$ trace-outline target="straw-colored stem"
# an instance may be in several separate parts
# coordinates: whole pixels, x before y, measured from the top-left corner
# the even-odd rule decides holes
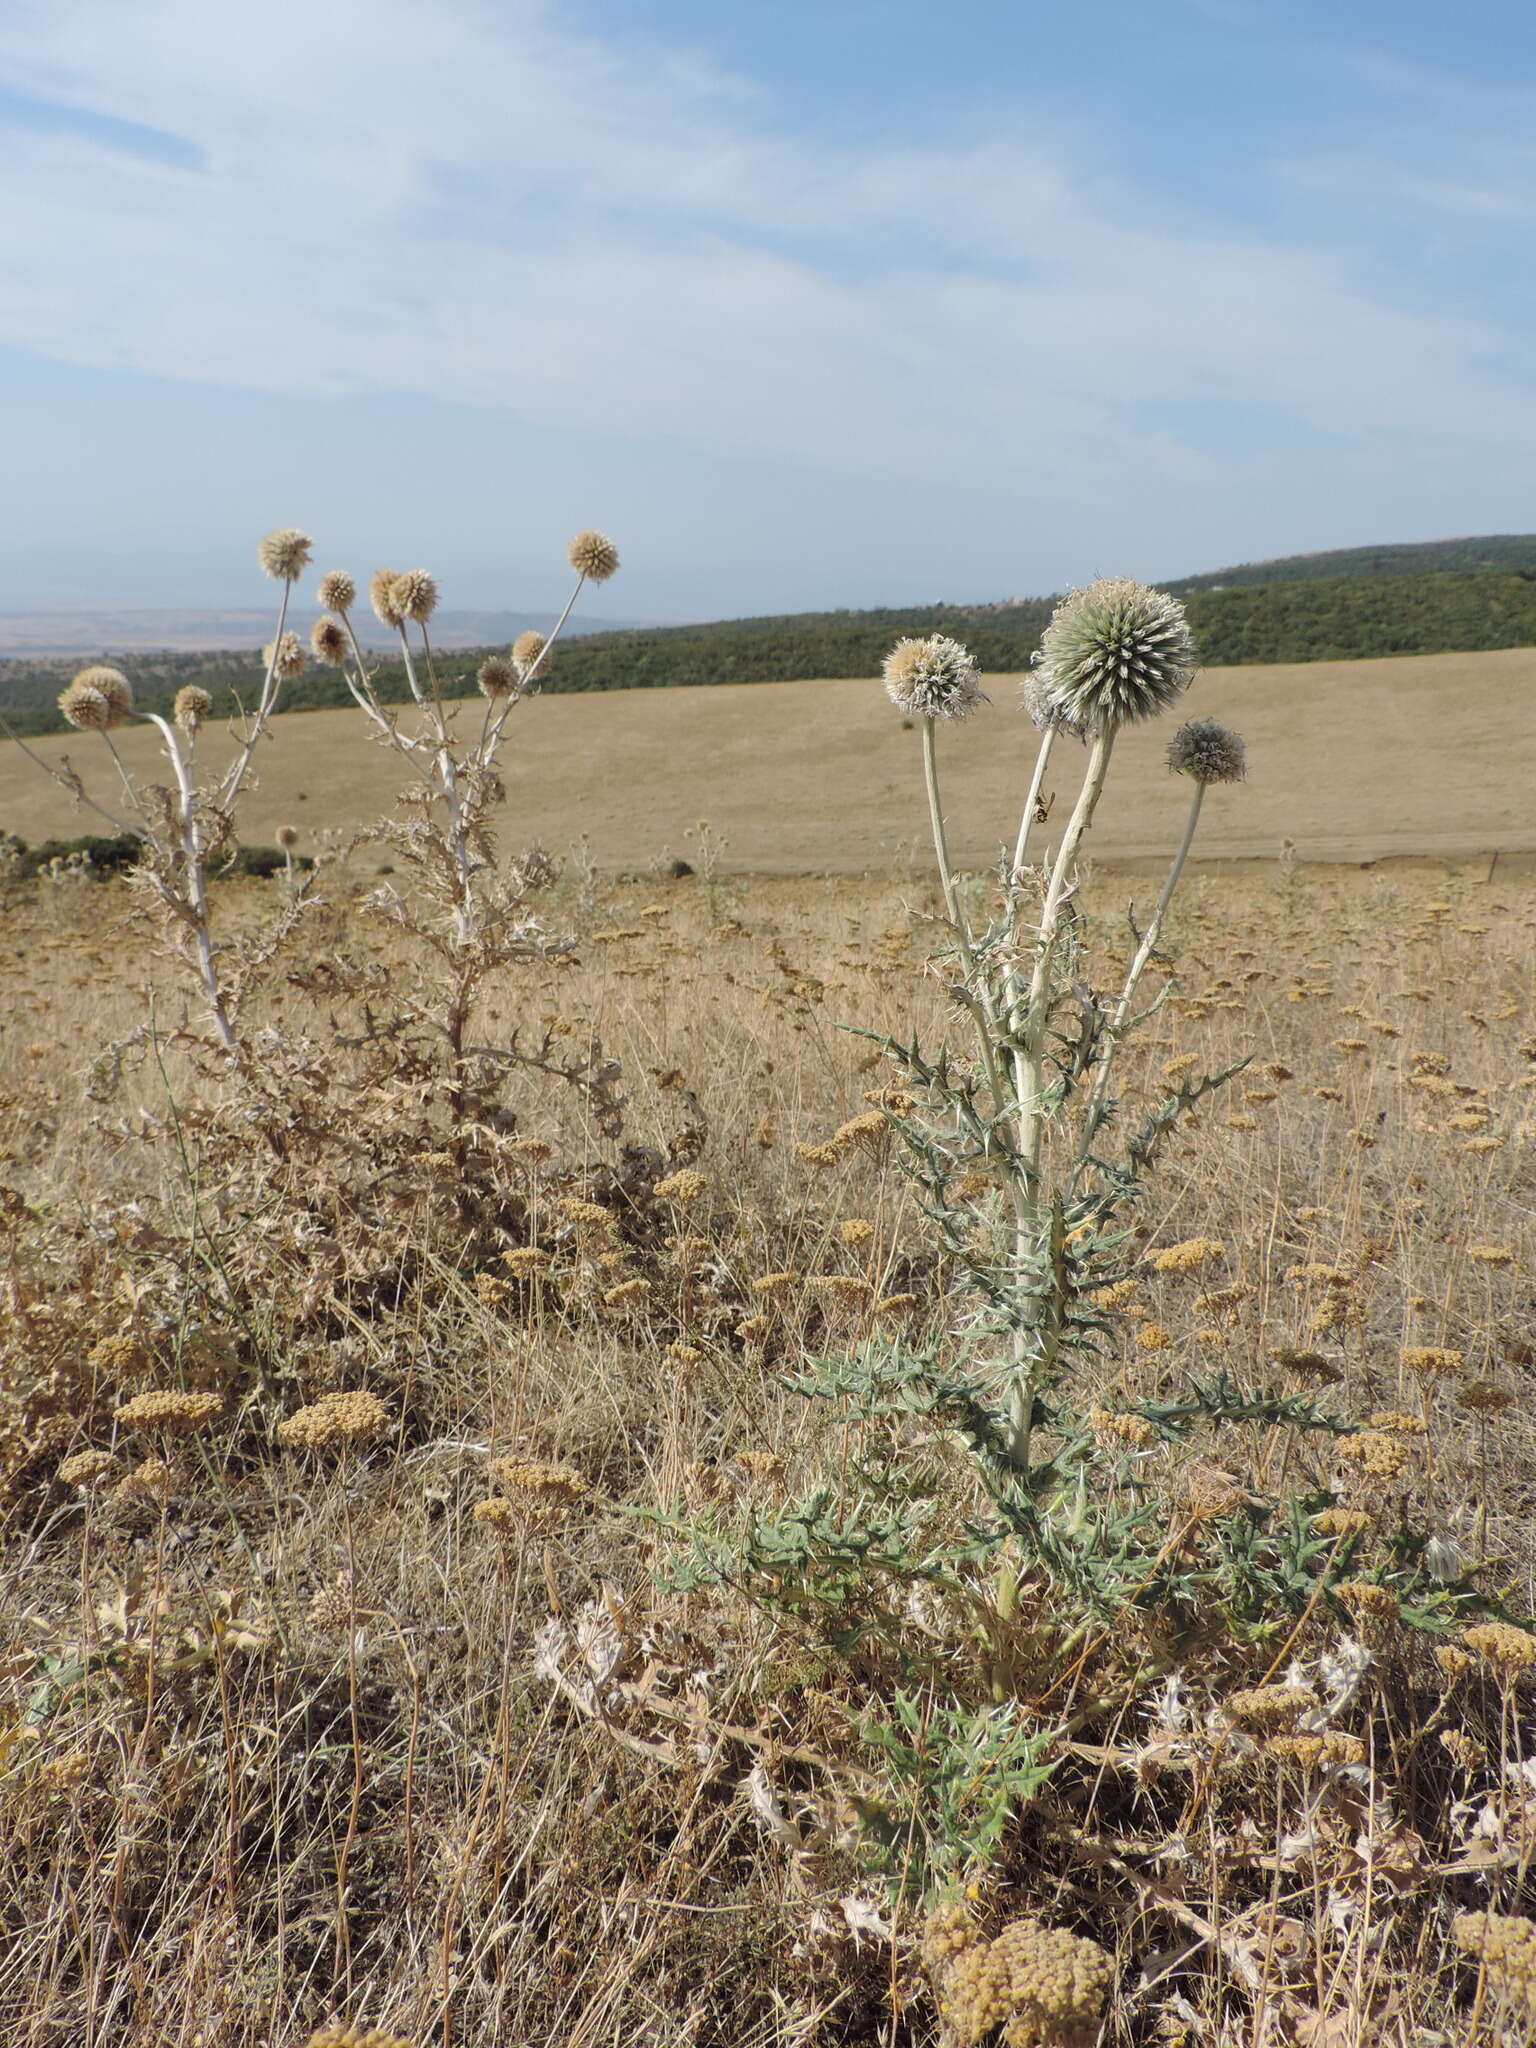
[[[256,746],[262,736],[275,705],[279,686],[277,666],[292,586],[290,581],[285,581],[270,655],[257,708],[248,730],[242,750],[226,775],[219,791],[218,801],[221,808],[229,810],[238,799]]]

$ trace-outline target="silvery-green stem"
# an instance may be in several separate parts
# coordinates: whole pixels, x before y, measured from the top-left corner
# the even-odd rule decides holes
[[[1168,911],[1188,857],[1199,820],[1206,784],[1196,781],[1182,839],[1174,855],[1160,897],[1129,968],[1121,994],[1105,1030],[1105,1047],[1086,1115],[1079,1165],[1092,1141],[1099,1113],[1108,1090],[1112,1064],[1141,979],[1157,946]]]
[[[1003,1113],[1005,1098],[995,1050],[995,1026],[989,1002],[977,976],[975,952],[951,865],[938,776],[934,717],[924,716],[922,723],[922,747],[927,795],[935,854],[948,917],[956,939],[968,1001],[976,1027],[983,1068],[997,1114]]]

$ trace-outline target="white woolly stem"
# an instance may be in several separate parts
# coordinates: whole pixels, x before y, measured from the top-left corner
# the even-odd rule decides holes
[[[1142,977],[1158,943],[1169,909],[1191,849],[1202,808],[1206,784],[1196,781],[1181,841],[1175,853],[1155,909],[1128,970],[1123,989],[1105,1030],[1105,1046],[1086,1115],[1083,1142],[1085,1148],[1091,1143],[1101,1107],[1108,1092],[1111,1068]]]
[[[215,949],[209,928],[205,878],[195,780],[173,727],[163,717],[152,713],[147,715],[159,730],[177,782],[176,815],[185,867],[184,900],[193,933],[197,972],[224,1050],[236,1052],[239,1043],[226,1007],[215,959]]]
[[[934,718],[926,714],[922,720],[922,752],[934,850],[946,907],[960,957],[968,1001],[976,1026],[982,1062],[995,1110],[1001,1116],[1006,1102],[994,1046],[995,1022],[984,988],[980,984],[974,947],[952,870],[938,776]]]

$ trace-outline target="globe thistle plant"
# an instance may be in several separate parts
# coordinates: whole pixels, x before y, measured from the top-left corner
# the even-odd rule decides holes
[[[1244,780],[1246,773],[1245,747],[1241,737],[1212,718],[1189,721],[1177,731],[1167,749],[1166,757],[1170,772],[1186,775],[1200,785]]]
[[[429,620],[436,608],[438,600],[438,588],[435,578],[423,570],[410,570],[395,577],[390,593],[391,608],[413,622],[423,625]]]
[[[892,702],[907,715],[952,720],[963,718],[986,699],[977,679],[975,659],[962,644],[946,636],[901,639],[884,661],[883,675],[886,691]]]
[[[308,664],[308,660],[298,636],[290,631],[286,631],[262,648],[262,664],[282,680],[289,680],[302,673]]]
[[[1094,731],[1156,716],[1177,702],[1192,680],[1196,658],[1182,604],[1174,598],[1129,578],[1110,578],[1073,592],[1057,607],[1043,637],[1035,664],[1062,712],[1085,728]]]
[[[322,577],[317,590],[317,599],[323,608],[331,612],[347,613],[356,601],[356,587],[352,577],[341,571],[330,571]]]
[[[313,655],[322,665],[340,668],[344,666],[350,655],[350,642],[348,634],[340,619],[326,614],[315,622],[310,632],[310,647]]]
[[[595,530],[585,529],[578,533],[569,544],[568,557],[571,566],[584,581],[601,582],[609,580],[617,571],[620,565],[617,547],[607,536]]]
[[[173,713],[174,721],[178,728],[189,736],[195,736],[211,712],[213,700],[207,691],[195,685],[187,685],[178,691],[174,700]]]
[[[404,623],[404,616],[395,603],[395,587],[399,579],[399,572],[385,567],[374,572],[369,585],[370,604],[380,622],[393,630],[400,630]]]
[[[266,534],[258,544],[258,559],[263,570],[270,578],[290,584],[300,577],[311,559],[312,542],[310,536],[293,527],[276,528]]]

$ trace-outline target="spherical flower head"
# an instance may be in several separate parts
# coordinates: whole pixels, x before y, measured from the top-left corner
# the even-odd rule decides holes
[[[522,676],[514,660],[494,655],[482,663],[477,673],[477,681],[481,694],[493,701],[521,695]]]
[[[394,589],[400,573],[390,569],[379,569],[371,576],[369,590],[371,606],[379,620],[388,627],[397,629],[404,624],[404,616],[394,603]]]
[[[1156,716],[1173,704],[1192,680],[1196,658],[1182,604],[1174,598],[1129,578],[1103,579],[1069,594],[1057,607],[1043,635],[1035,665],[1063,712],[1095,732]]]
[[[103,665],[93,665],[80,671],[74,680],[98,690],[106,700],[109,710],[110,724],[115,726],[128,716],[133,707],[133,689],[128,677],[115,667]]]
[[[108,700],[99,689],[77,678],[58,696],[58,707],[68,723],[78,730],[107,732],[114,722]]]
[[[1085,727],[1064,709],[1044,682],[1034,676],[1022,679],[1020,693],[1021,707],[1038,729],[1052,731],[1081,740],[1085,735]]]
[[[511,658],[521,677],[526,679],[539,663],[547,644],[544,635],[535,629],[528,629],[517,637],[511,648]]]
[[[356,597],[356,587],[352,577],[344,572],[334,571],[327,573],[322,577],[317,590],[318,602],[327,610],[344,613],[352,607]]]
[[[279,679],[287,680],[301,674],[307,666],[307,657],[297,635],[291,631],[285,631],[277,641],[268,643],[262,648],[261,657],[263,666],[272,670]]]
[[[349,651],[349,641],[345,629],[335,617],[326,615],[316,621],[310,632],[310,647],[316,659],[324,665],[335,667],[344,667]]]
[[[1171,772],[1187,775],[1203,786],[1219,782],[1243,781],[1246,773],[1245,746],[1240,736],[1211,718],[1189,721],[1177,731],[1167,749],[1166,759]]]
[[[578,533],[569,544],[568,561],[581,577],[594,582],[604,582],[613,576],[620,566],[617,548],[607,536],[595,530],[587,529]]]
[[[423,625],[432,615],[438,603],[438,588],[435,578],[426,571],[417,569],[401,573],[395,578],[390,594],[391,606],[404,617]]]
[[[288,823],[277,827],[275,836],[277,845],[286,852],[292,850],[297,844],[300,836],[297,828]]]
[[[186,685],[177,692],[174,701],[173,714],[176,725],[190,735],[195,735],[210,713],[213,700],[207,691],[196,685]]]
[[[962,644],[943,635],[926,638],[907,638],[899,641],[883,663],[883,679],[889,699],[907,715],[955,720],[967,716],[979,702],[987,701],[977,682],[975,659]]]
[[[312,538],[298,529],[285,527],[272,530],[258,543],[258,558],[263,571],[275,580],[290,582],[296,581],[311,560]]]

